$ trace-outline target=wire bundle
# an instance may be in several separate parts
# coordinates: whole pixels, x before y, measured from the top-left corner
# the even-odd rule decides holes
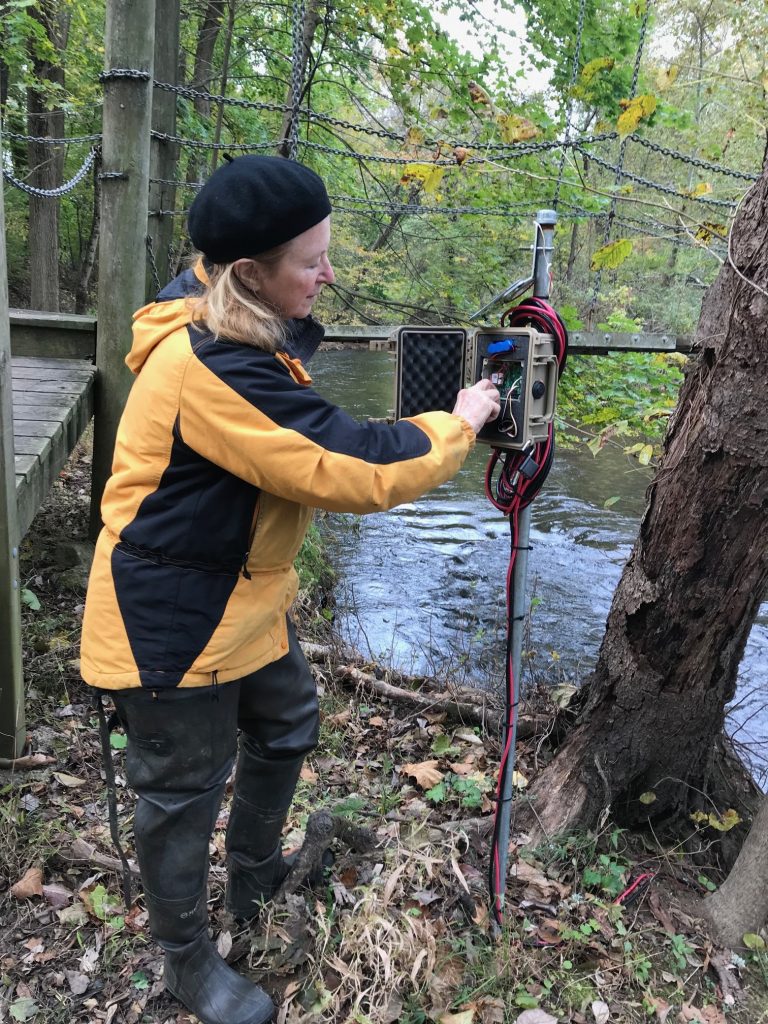
[[[546,439],[523,450],[493,450],[488,462],[485,479],[486,495],[493,505],[509,517],[511,549],[506,579],[507,634],[505,679],[506,707],[502,751],[496,793],[496,805],[489,871],[489,889],[493,914],[498,927],[502,926],[505,880],[501,877],[500,842],[508,842],[508,837],[501,835],[501,809],[506,779],[514,767],[514,750],[517,705],[519,700],[518,685],[513,666],[512,628],[513,616],[513,572],[519,544],[518,514],[533,501],[540,490],[552,465],[554,450],[554,426],[552,422]],[[506,311],[501,318],[501,327],[531,326],[542,332],[552,335],[558,363],[558,377],[562,374],[567,358],[568,335],[565,325],[558,313],[545,300],[533,297]]]

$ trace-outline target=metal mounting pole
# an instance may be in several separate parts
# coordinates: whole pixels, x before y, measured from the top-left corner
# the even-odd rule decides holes
[[[531,504],[520,512],[518,520],[517,547],[513,569],[512,591],[513,595],[511,638],[515,705],[519,704],[521,685],[521,672],[523,637],[527,607],[526,590],[531,514]],[[557,212],[550,210],[539,210],[536,216],[536,221],[532,278],[534,297],[548,299],[550,290],[550,269],[553,247],[554,228],[557,220]],[[511,820],[513,785],[513,771],[508,771],[505,775],[499,814],[499,836],[503,837],[499,850],[499,875],[504,888],[506,884],[508,853],[508,842]],[[510,756],[514,756],[516,739],[517,709],[513,715],[513,733],[510,746]],[[502,888],[502,902],[505,896]]]

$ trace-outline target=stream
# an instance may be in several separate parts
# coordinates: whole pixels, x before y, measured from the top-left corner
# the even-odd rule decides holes
[[[385,513],[366,516],[328,515],[323,522],[338,577],[336,627],[344,638],[364,653],[407,672],[437,674],[449,670],[465,682],[484,687],[501,686],[505,637],[504,583],[509,554],[509,526],[484,496],[483,475],[489,449],[478,444],[457,477],[417,501]],[[596,458],[584,447],[557,451],[552,471],[532,508],[531,550],[529,554],[528,598],[532,608],[524,650],[524,683],[581,683],[595,662],[612,596],[637,532],[650,473],[616,448],[606,447]],[[393,404],[393,360],[387,352],[319,351],[310,365],[315,388],[356,417],[385,416]],[[737,693],[729,711],[728,726],[731,735],[758,761],[768,735],[768,603],[764,603],[751,632],[740,669]]]

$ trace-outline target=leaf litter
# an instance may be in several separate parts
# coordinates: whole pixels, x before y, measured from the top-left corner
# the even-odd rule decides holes
[[[300,845],[305,816],[322,804],[375,832],[378,845],[364,856],[339,847],[325,886],[293,895],[280,905],[268,904],[255,926],[239,928],[223,910],[224,841],[231,784],[211,844],[210,926],[220,953],[277,999],[281,1024],[505,1024],[597,1024],[654,1021],[751,1024],[765,1008],[766,983],[749,964],[715,949],[686,908],[685,898],[701,894],[700,869],[658,844],[652,848],[608,825],[600,836],[568,837],[532,851],[513,827],[504,931],[493,936],[485,888],[499,742],[485,733],[365,692],[364,700],[335,678],[336,658],[325,634],[326,654],[312,665],[323,689],[322,742],[305,767],[284,838],[286,849]],[[14,770],[0,770],[2,875],[0,879],[0,1003],[9,1020],[60,1024],[190,1024],[192,1018],[163,991],[161,954],[149,938],[141,894],[125,908],[109,832],[98,732],[88,690],[77,677],[77,643],[83,595],[59,587],[53,551],[63,537],[79,537],[87,520],[89,455],[80,445],[24,543],[22,568],[41,605],[24,609],[25,672],[29,687],[30,750]],[[130,858],[133,797],[123,779],[124,745],[111,747],[118,783],[120,828]],[[531,780],[546,751],[539,736],[520,742],[516,759],[521,778]],[[654,872],[653,888],[627,907],[613,901],[634,874]],[[555,712],[555,702],[539,694],[536,712]],[[365,664],[365,670],[385,676],[386,668]],[[735,979],[727,994],[719,979]]]

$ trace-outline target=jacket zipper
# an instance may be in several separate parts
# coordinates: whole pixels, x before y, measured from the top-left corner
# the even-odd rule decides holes
[[[251,552],[257,530],[259,517],[261,512],[261,500],[259,496],[254,514],[253,522],[249,537],[249,542],[248,547],[244,555],[241,570],[243,577],[247,580],[251,580],[252,576],[248,570],[247,565]]]

